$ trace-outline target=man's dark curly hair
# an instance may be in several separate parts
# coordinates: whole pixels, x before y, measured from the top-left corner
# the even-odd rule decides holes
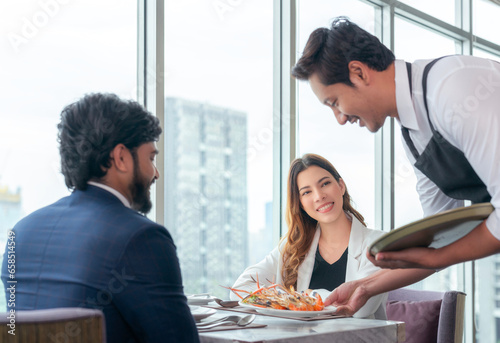
[[[385,46],[377,38],[350,21],[345,17],[337,17],[333,21],[330,29],[326,28],[319,28],[312,32],[307,42],[302,56],[292,69],[292,75],[299,80],[307,80],[316,72],[320,80],[325,85],[329,85],[337,83],[342,83],[352,87],[353,85],[349,77],[348,63],[354,60],[362,62],[366,64],[371,68],[378,71],[383,71],[393,62],[395,58],[393,53]]]
[[[96,93],[86,95],[81,99],[65,107],[61,114],[61,120],[58,126],[58,138],[61,161],[62,172],[65,178],[66,186],[70,189],[86,190],[88,181],[93,179],[98,180],[106,175],[107,169],[111,166],[110,159],[110,154],[116,145],[122,144],[135,153],[135,149],[144,143],[157,141],[162,131],[158,119],[137,102],[129,100],[121,100],[117,95]]]

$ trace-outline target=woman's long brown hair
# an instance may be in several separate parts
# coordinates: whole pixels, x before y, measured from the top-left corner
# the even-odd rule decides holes
[[[321,156],[314,154],[306,154],[301,158],[295,159],[291,164],[288,176],[286,215],[286,220],[288,227],[288,231],[283,238],[285,242],[282,253],[283,262],[282,275],[283,285],[288,288],[292,286],[296,287],[298,273],[298,269],[310,247],[316,231],[317,221],[309,216],[303,209],[300,202],[300,196],[297,183],[297,178],[300,172],[304,171],[311,166],[317,166],[329,172],[335,179],[338,182],[341,177],[340,175],[330,162]],[[351,198],[346,188],[343,197],[343,210],[352,214],[365,226],[364,217],[352,207]]]

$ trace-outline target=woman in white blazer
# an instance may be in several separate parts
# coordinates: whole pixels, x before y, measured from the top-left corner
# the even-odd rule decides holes
[[[288,191],[286,213],[286,218],[289,229],[279,245],[258,264],[248,267],[236,281],[232,288],[253,291],[258,287],[254,280],[257,276],[261,284],[269,280],[287,287],[292,286],[299,291],[309,290],[313,284],[324,299],[335,287],[344,282],[355,280],[365,277],[379,270],[365,257],[368,245],[384,233],[366,228],[363,216],[352,207],[350,196],[343,180],[330,162],[318,155],[307,154],[292,162],[288,177]],[[373,297],[353,315],[356,317],[386,319],[385,309],[387,294],[385,293]],[[328,274],[329,270],[339,270],[334,275]],[[237,299],[236,294],[231,294],[231,299]]]

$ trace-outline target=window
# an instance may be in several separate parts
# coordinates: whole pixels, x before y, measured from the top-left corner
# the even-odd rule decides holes
[[[395,17],[395,52],[396,58],[412,62],[419,59],[432,59],[441,56],[455,54],[456,44],[455,40],[431,30],[415,24],[404,19]],[[422,218],[423,213],[416,190],[416,176],[403,148],[404,143],[401,137],[395,137],[395,144],[395,223],[397,227]],[[419,289],[445,291],[450,290],[464,290],[464,285],[460,277],[463,269],[463,265],[456,265],[447,268],[411,286],[411,288]],[[395,133],[400,136],[399,124]]]
[[[137,6],[136,1],[88,1],[76,0],[71,2],[55,1],[50,2],[36,1],[10,2],[1,6],[2,33],[4,37],[0,61],[3,66],[0,90],[5,95],[0,106],[0,197],[0,249],[3,257],[6,233],[22,217],[69,194],[61,174],[57,140],[57,125],[62,108],[89,92],[113,92],[124,98],[135,98],[137,79]],[[0,294],[0,310],[5,306],[4,297]]]
[[[280,29],[274,20],[284,13],[274,13],[277,3],[263,0],[239,1],[165,0],[164,5],[164,41],[165,73],[161,78],[164,89],[164,153],[165,207],[156,209],[164,212],[165,225],[172,234],[178,250],[186,293],[208,292],[221,297],[227,297],[227,291],[218,285],[231,285],[244,268],[259,261],[273,248],[273,194],[274,182],[287,176],[272,167],[282,156],[272,155],[284,148],[274,137],[278,133],[273,93],[282,93],[283,98],[297,98],[296,136],[288,143],[296,147],[297,156],[310,152],[321,154],[334,164],[344,178],[357,208],[364,216],[369,226],[377,228],[376,217],[389,216],[394,228],[420,218],[422,214],[415,187],[415,176],[404,152],[398,130],[389,133],[393,139],[377,144],[377,136],[355,126],[340,127],[330,110],[320,104],[306,82],[298,82],[297,88],[287,94],[273,76],[282,67],[275,64],[273,31]],[[60,171],[55,128],[62,108],[88,92],[114,92],[124,98],[136,98],[138,75],[155,72],[138,68],[137,28],[145,18],[138,10],[137,1],[42,1],[28,0],[19,5],[11,1],[1,5],[0,16],[4,37],[0,59],[3,64],[1,91],[8,95],[0,105],[0,248],[4,250],[6,233],[21,217],[68,194]],[[500,8],[495,0],[394,1],[390,0],[299,0],[296,15],[289,18],[297,27],[296,52],[299,57],[310,33],[319,26],[328,26],[333,17],[344,15],[381,38],[386,45],[394,47],[396,57],[410,61],[456,53],[471,54],[500,61],[498,22]],[[462,289],[470,295],[466,311],[466,342],[489,342],[500,333],[498,305],[500,290],[497,255],[482,260],[445,269],[415,287],[437,290]],[[381,186],[376,180],[384,180],[383,193],[394,194],[394,204],[382,209],[377,203]],[[380,154],[392,155],[390,168],[376,168]],[[473,337],[473,314],[477,325],[477,335]],[[290,59],[289,51],[281,51],[283,60]],[[5,308],[4,297],[0,295],[0,308]],[[289,166],[279,166],[285,174]]]
[[[316,153],[328,159],[338,171],[344,180],[354,203],[355,208],[365,217],[365,221],[369,227],[374,227],[375,221],[375,156],[374,143],[375,135],[356,125],[346,124],[343,128],[339,125],[332,111],[321,103],[316,97],[307,82],[301,81],[298,84],[298,155],[300,156],[306,153]],[[315,29],[322,26],[328,27],[335,16],[346,16],[360,26],[373,33],[374,28],[375,8],[362,2],[356,1],[345,2],[340,0],[336,1],[326,0],[305,1],[299,1],[298,28],[299,26],[298,38],[299,58],[311,32]]]
[[[473,24],[473,31],[475,35],[488,40],[496,44],[500,44],[500,37],[497,35],[500,30],[500,23],[497,21],[500,16],[500,7],[498,1],[494,0],[473,0],[473,12],[474,17]]]
[[[412,62],[418,59],[429,59],[451,54],[455,54],[455,41],[451,39],[430,30],[424,28],[401,18],[395,17],[395,48],[394,52],[397,59],[402,59],[408,62]],[[400,127],[396,124],[396,136],[394,140],[395,150],[395,174],[394,178],[395,188],[395,227],[399,227],[410,222],[422,218],[423,214],[416,189],[416,177],[413,168],[408,159],[404,150],[402,140],[399,133]]]
[[[416,9],[446,22],[450,24],[455,24],[455,8],[457,1],[455,0],[443,0],[439,1],[429,0],[401,0],[400,2],[405,4],[411,6]],[[399,31],[395,29],[395,32]]]
[[[418,59],[429,59],[451,54],[455,54],[455,41],[451,39],[432,31],[416,25],[403,19],[395,17],[395,51],[396,58],[411,62]],[[401,137],[395,137],[395,144],[395,225],[398,227],[418,219],[422,218],[423,214],[416,190],[416,179],[413,167],[406,156]],[[399,125],[396,130],[399,136]]]
[[[172,234],[177,248],[186,293],[208,292],[219,297],[227,297],[227,291],[219,285],[231,286],[246,267],[261,260],[273,248],[272,229],[267,218],[270,214],[267,204],[272,202],[273,100],[273,3],[268,1],[234,2],[191,0],[187,1],[167,0],[165,4],[165,164],[166,191],[165,196],[165,225]]]
[[[475,284],[475,294],[477,301],[474,314],[477,319],[477,338],[478,342],[490,342],[495,336],[497,341],[500,337],[499,313],[500,303],[498,296],[500,293],[500,256],[494,255],[489,257],[481,259],[475,262],[475,273],[476,277]],[[487,58],[500,62],[500,56],[492,54],[480,49],[474,48],[473,54],[480,57]]]
[[[474,34],[493,41],[477,40],[473,42],[468,41],[469,36],[464,36],[459,39],[453,39],[454,34],[446,35],[446,29],[436,19],[431,19],[431,23],[425,20],[418,20],[411,22],[403,18],[395,17],[394,33],[396,57],[411,61],[418,59],[432,58],[450,54],[471,52],[477,56],[500,60],[498,48],[495,44],[494,25],[495,21],[486,19],[498,12],[500,8],[491,1],[476,0],[474,4]],[[411,286],[415,288],[442,290],[454,289],[465,291],[469,296],[475,293],[475,302],[469,301],[466,306],[465,342],[490,342],[498,339],[498,301],[493,300],[498,292],[498,276],[495,267],[499,260],[497,256],[492,256],[472,263],[457,265],[447,268],[417,284]],[[395,138],[395,219],[396,227],[421,217],[421,209],[415,190],[416,179],[413,173],[406,173],[411,168],[403,150],[401,139]],[[449,21],[440,16],[430,8],[426,12],[443,20]],[[426,2],[414,2],[414,6],[421,10]],[[441,33],[434,31],[430,27],[440,28]],[[467,17],[460,21],[466,23]],[[461,29],[467,29],[465,24]],[[474,274],[476,280],[471,280]],[[466,12],[471,9],[465,8]]]

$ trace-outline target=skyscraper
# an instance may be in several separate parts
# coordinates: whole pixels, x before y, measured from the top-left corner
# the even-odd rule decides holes
[[[174,98],[166,98],[165,105],[165,178],[166,182],[165,201],[165,223],[167,228],[173,235],[179,257],[186,293],[203,292],[224,296],[228,292],[218,285],[231,285],[248,264],[247,235],[247,121],[245,113],[204,103]]]
[[[7,232],[22,218],[21,197],[21,190],[18,188],[15,193],[11,192],[7,187],[0,185],[0,266],[2,263],[7,240]],[[4,292],[4,287],[0,287],[0,312],[4,311],[6,307]]]

